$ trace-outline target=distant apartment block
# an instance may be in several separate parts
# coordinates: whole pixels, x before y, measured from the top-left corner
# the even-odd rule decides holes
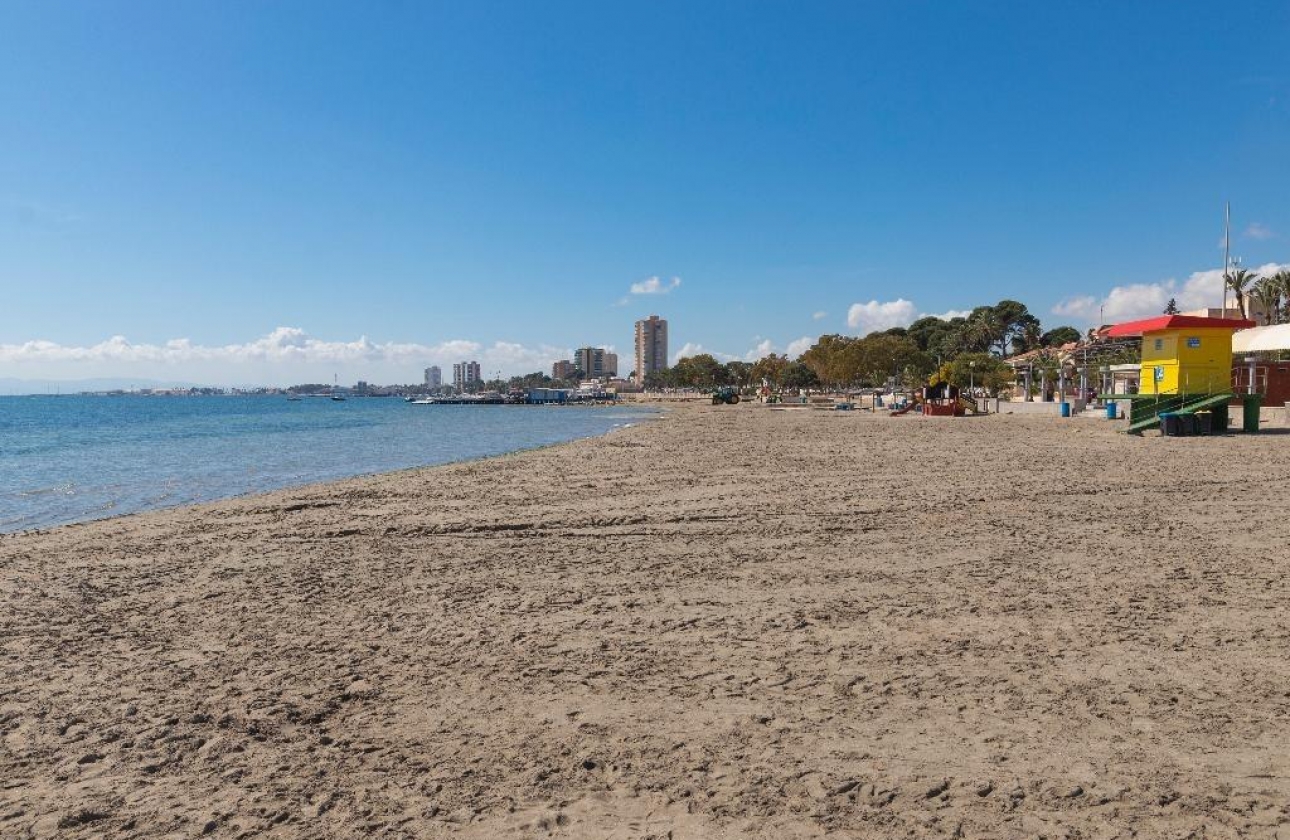
[[[480,364],[476,361],[454,363],[453,368],[453,387],[459,391],[467,391],[473,389],[482,383]]]
[[[552,369],[552,378],[558,380],[567,380],[572,379],[576,376],[577,368],[573,362],[566,360],[554,362]]]
[[[617,355],[602,348],[585,347],[578,349],[575,353],[573,363],[584,379],[595,379],[612,378],[617,376]]]
[[[668,326],[667,321],[651,314],[647,319],[637,321],[635,325],[635,354],[636,360],[635,375],[638,384],[643,384],[647,375],[667,368],[668,340]]]
[[[424,383],[426,387],[432,389],[441,387],[442,383],[442,374],[441,369],[437,366],[430,366],[424,370]]]

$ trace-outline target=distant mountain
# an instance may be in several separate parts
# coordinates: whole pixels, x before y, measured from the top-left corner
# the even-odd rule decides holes
[[[0,378],[0,395],[61,394],[117,390],[202,387],[197,383],[136,378],[97,378],[73,380],[44,380],[34,379]]]

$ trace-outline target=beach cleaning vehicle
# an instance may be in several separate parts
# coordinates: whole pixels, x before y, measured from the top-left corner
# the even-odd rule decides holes
[[[722,386],[712,393],[712,404],[717,405],[726,404],[732,405],[740,403],[740,396],[738,390],[729,386]]]

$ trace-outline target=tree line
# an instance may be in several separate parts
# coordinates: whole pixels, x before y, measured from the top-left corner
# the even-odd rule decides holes
[[[764,381],[777,390],[805,388],[915,387],[930,379],[963,386],[980,385],[994,392],[1012,382],[1012,371],[1002,360],[1003,356],[1044,348],[1056,348],[1083,337],[1075,327],[1061,326],[1047,331],[1022,302],[1004,299],[993,306],[978,306],[965,316],[946,319],[933,316],[922,317],[909,325],[858,337],[836,334],[822,335],[797,361],[784,355],[771,354],[755,362],[730,361],[724,364],[708,353],[681,359],[671,368],[648,375],[646,388],[710,387],[759,385]]]

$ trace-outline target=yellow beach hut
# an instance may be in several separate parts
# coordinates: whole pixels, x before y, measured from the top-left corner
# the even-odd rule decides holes
[[[1141,337],[1142,343],[1139,395],[1133,402],[1130,432],[1151,428],[1158,414],[1166,411],[1186,415],[1212,410],[1221,417],[1222,428],[1226,428],[1226,404],[1232,397],[1232,337],[1235,332],[1254,326],[1254,322],[1248,320],[1179,315],[1168,315],[1113,325],[1106,334],[1112,337]]]

